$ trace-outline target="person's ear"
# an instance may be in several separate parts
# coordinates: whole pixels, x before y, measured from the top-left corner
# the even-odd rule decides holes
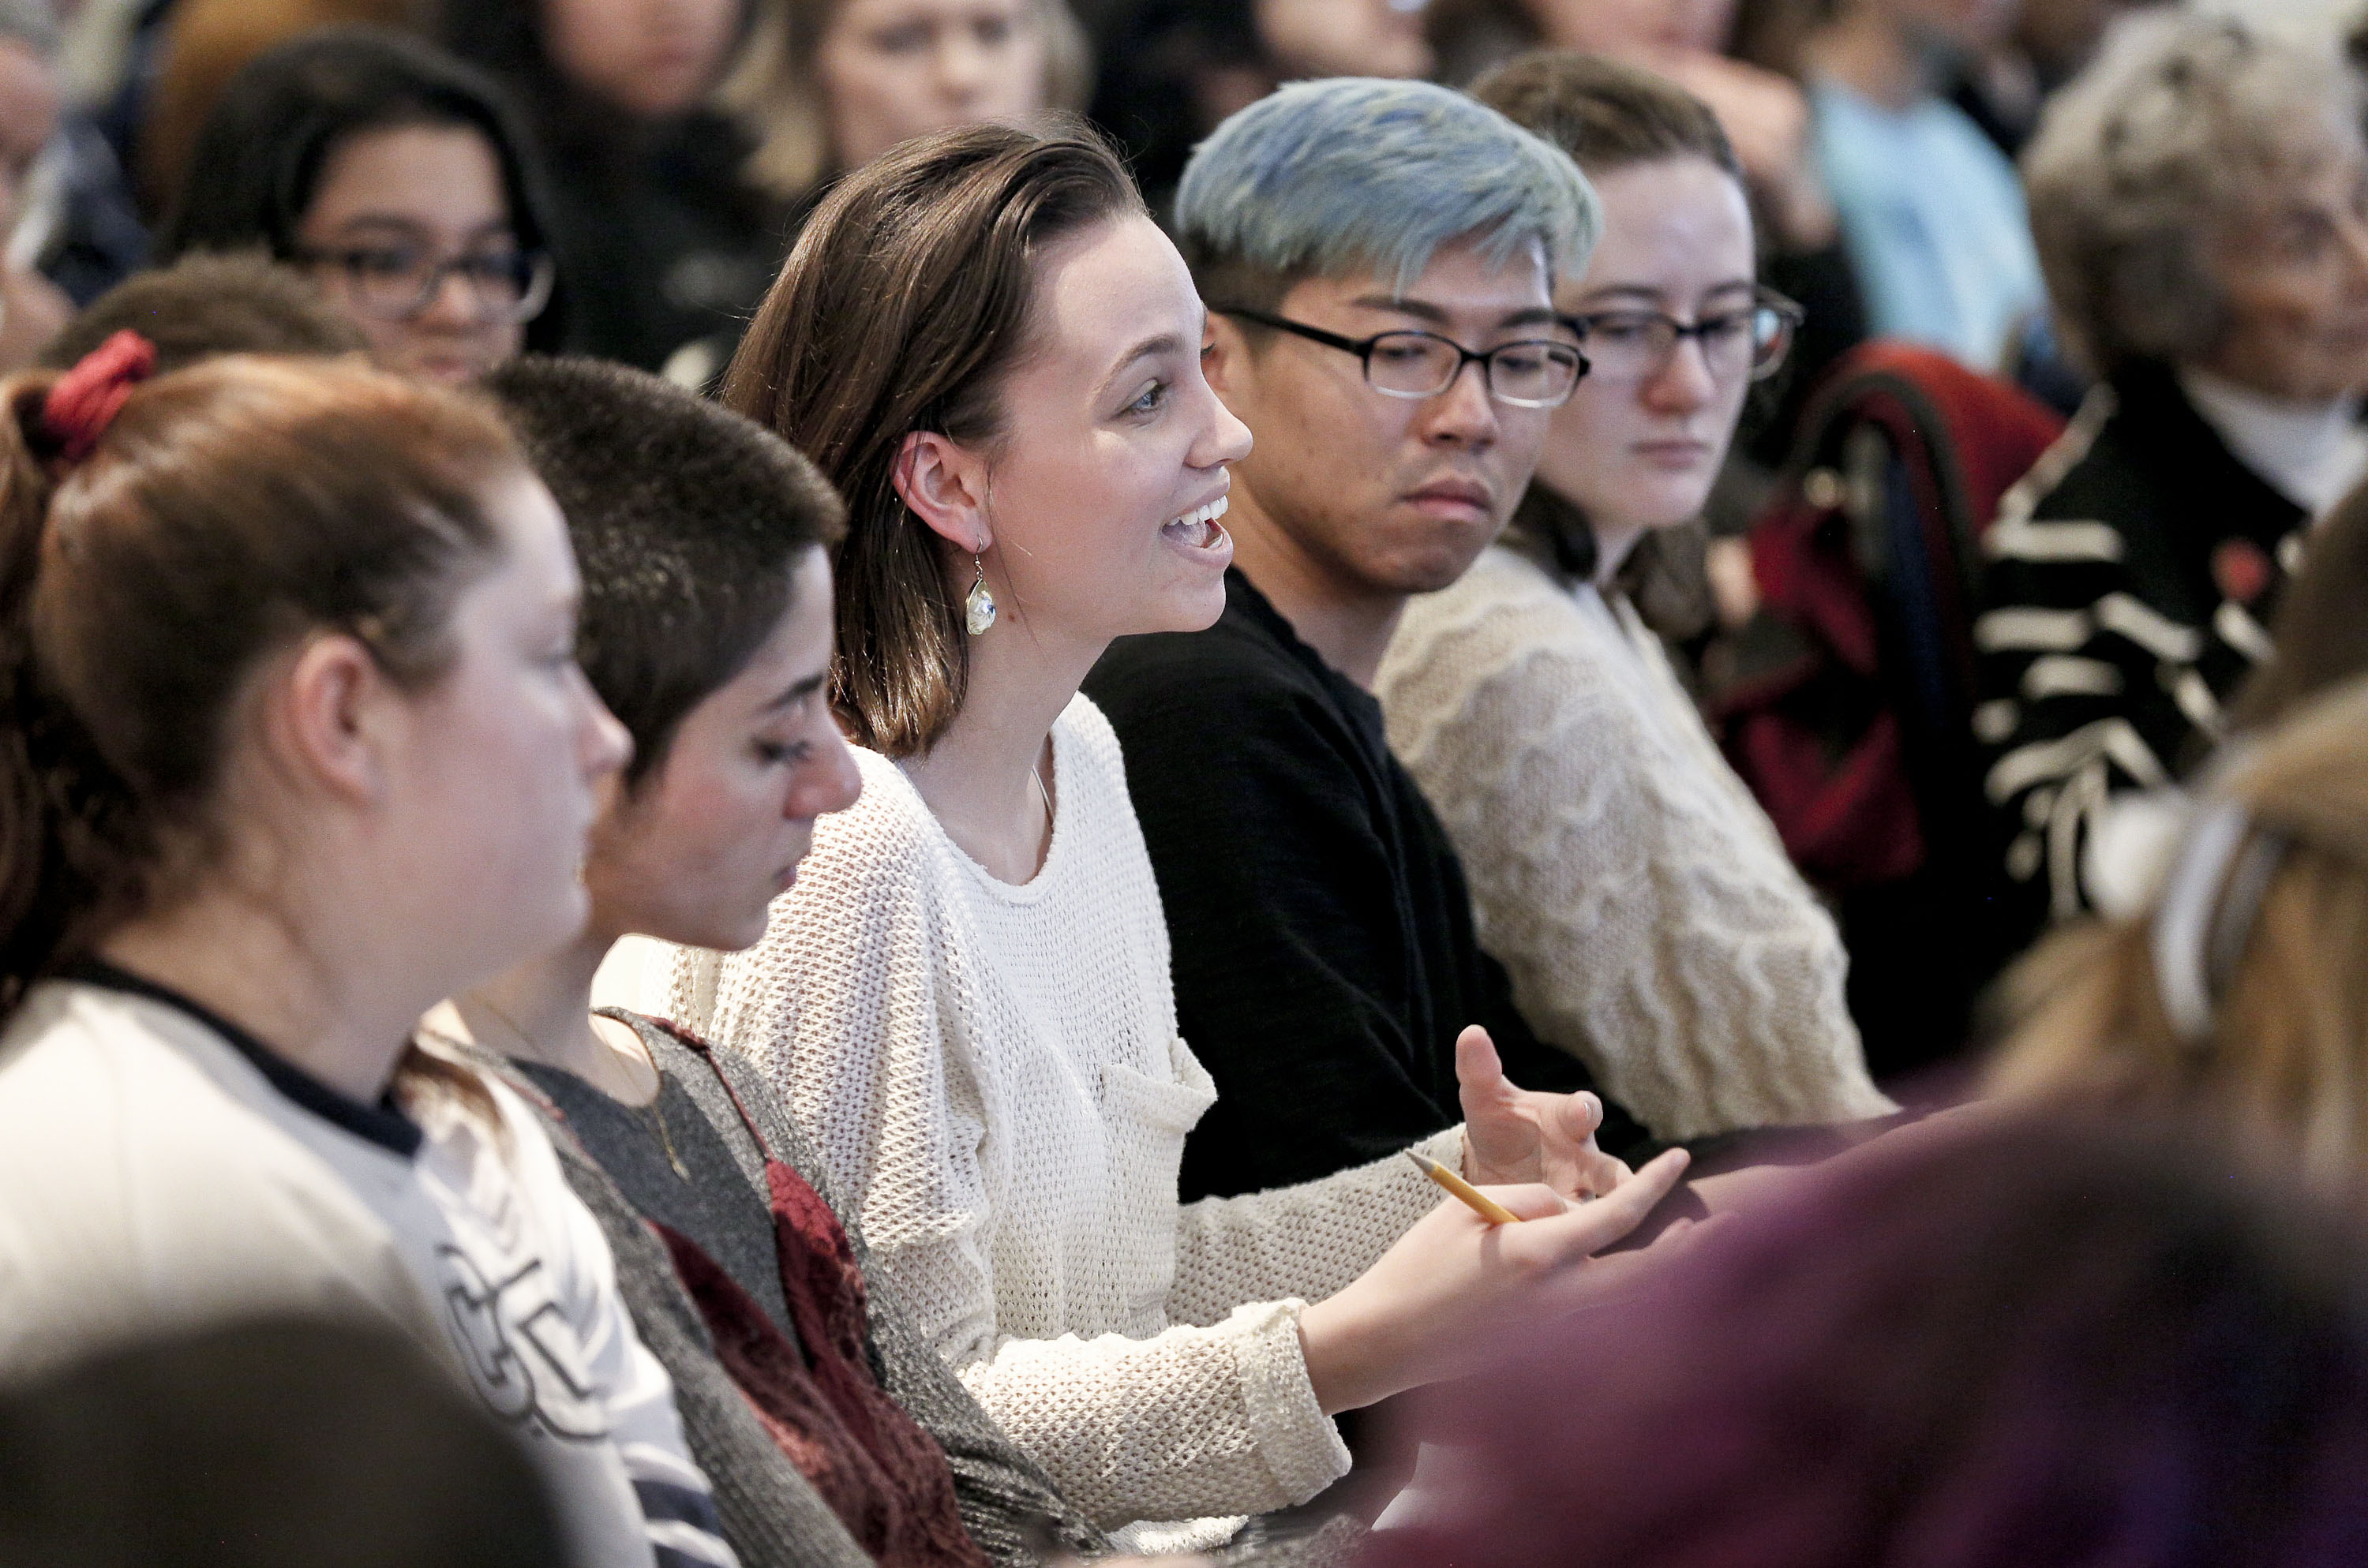
[[[389,782],[388,745],[393,737],[392,705],[403,700],[367,648],[354,636],[330,631],[313,637],[295,653],[282,678],[272,684],[263,707],[264,733],[273,756],[307,790],[321,790],[359,807],[383,800]]]
[[[992,531],[985,506],[986,472],[983,460],[939,432],[914,431],[904,437],[892,469],[891,480],[900,498],[913,514],[935,532],[966,553],[982,554],[992,543]]]

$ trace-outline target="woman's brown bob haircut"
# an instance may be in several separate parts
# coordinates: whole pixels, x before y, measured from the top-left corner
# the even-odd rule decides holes
[[[1004,432],[1001,382],[1027,349],[1037,258],[1044,247],[1109,219],[1144,213],[1140,196],[1111,148],[1078,121],[1064,119],[1045,131],[980,125],[917,139],[848,177],[814,213],[733,362],[723,392],[727,404],[778,432],[814,461],[848,502],[848,532],[837,555],[837,652],[833,693],[853,740],[895,758],[925,753],[952,722],[965,698],[969,655],[960,601],[966,585],[949,546],[906,509],[891,479],[905,435],[925,430],[989,449]]]
[[[343,631],[360,641],[393,681],[411,688],[433,683],[450,664],[449,612],[459,594],[497,559],[500,537],[482,501],[490,481],[524,466],[496,415],[482,402],[345,362],[228,357],[157,378],[136,388],[85,461],[65,469],[41,422],[54,371],[32,371],[0,386],[0,1008],[12,1007],[27,983],[85,954],[113,926],[174,895],[222,849],[218,789],[239,735],[233,715],[252,674],[269,657],[318,630]]]

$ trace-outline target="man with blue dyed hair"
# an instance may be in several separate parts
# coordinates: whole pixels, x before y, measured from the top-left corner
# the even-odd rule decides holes
[[[1382,712],[1369,688],[1406,597],[1452,584],[1502,528],[1531,478],[1549,422],[1584,369],[1577,339],[1552,312],[1551,284],[1583,268],[1599,226],[1595,197],[1566,155],[1468,97],[1426,84],[1340,78],[1289,86],[1232,117],[1198,150],[1178,190],[1178,241],[1210,310],[1202,357],[1211,384],[1257,437],[1253,453],[1234,469],[1228,527],[1237,541],[1224,616],[1208,631],[1122,639],[1098,665],[1086,688],[1116,727],[1169,922],[1180,1030],[1216,1080],[1220,1097],[1185,1144],[1183,1199],[1279,1187],[1387,1155],[1453,1127],[1476,1102],[1592,1085],[1575,1056],[1543,1044],[1513,1008],[1505,972],[1476,946],[1464,878],[1442,827],[1384,743]],[[1597,1136],[1605,1152],[1632,1161],[1653,1148],[1646,1131],[1609,1105]]]

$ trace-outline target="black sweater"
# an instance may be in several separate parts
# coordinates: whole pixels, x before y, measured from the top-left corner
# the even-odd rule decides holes
[[[1184,1202],[1307,1181],[1395,1152],[1460,1121],[1452,1041],[1466,1024],[1486,1025],[1514,1083],[1543,1090],[1594,1087],[1578,1061],[1541,1042],[1513,1007],[1505,971],[1476,946],[1466,883],[1448,837],[1410,776],[1388,751],[1377,700],[1325,663],[1240,572],[1227,574],[1227,610],[1207,631],[1121,639],[1095,667],[1084,688],[1114,725],[1166,908],[1180,1030],[1218,1086],[1219,1100],[1188,1139],[1180,1179]],[[1609,1102],[1600,1145],[1631,1162],[1653,1151],[1647,1132]]]

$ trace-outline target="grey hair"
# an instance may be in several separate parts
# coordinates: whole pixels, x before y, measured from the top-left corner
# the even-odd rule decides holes
[[[2135,16],[2117,25],[2096,62],[2052,103],[2021,162],[2033,236],[2065,344],[2095,372],[2109,375],[2130,360],[2181,361],[2212,351],[2227,330],[2226,312],[2207,249],[2243,211],[2248,196],[2282,178],[2297,162],[2298,130],[2313,121],[2340,145],[2361,143],[2361,87],[2333,53],[2261,34],[2233,19],[2169,12]]]
[[[1561,150],[1466,96],[1432,84],[1399,80],[1336,78],[1288,85],[1230,117],[1194,152],[1178,187],[1175,216],[1182,248],[1198,278],[1212,267],[1246,265],[1268,275],[1338,277],[1369,267],[1403,291],[1419,276],[1440,246],[1464,235],[1483,235],[1481,256],[1500,267],[1526,242],[1537,241],[1554,277],[1581,274],[1601,230],[1600,203],[1575,163]]]

